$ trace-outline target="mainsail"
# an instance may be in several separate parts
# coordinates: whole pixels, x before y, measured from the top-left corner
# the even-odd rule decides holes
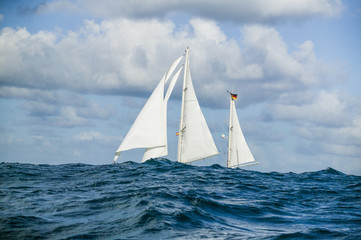
[[[229,127],[228,151],[227,167],[231,168],[238,167],[246,166],[250,165],[257,164],[247,144],[240,126],[236,110],[235,103],[236,98],[237,100],[237,95],[230,93],[230,104]]]
[[[178,156],[177,158],[178,162],[186,163],[210,157],[219,154],[206,122],[200,107],[194,90],[189,67],[189,50],[187,49],[186,51],[184,73],[182,103],[181,118],[179,131]]]

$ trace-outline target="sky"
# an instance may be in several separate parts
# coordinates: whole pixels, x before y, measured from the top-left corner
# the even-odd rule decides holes
[[[250,149],[259,164],[247,169],[259,171],[300,172],[323,170],[330,167],[348,174],[361,175],[361,1],[345,0],[194,0],[190,1],[146,0],[103,0],[58,0],[11,1],[1,0],[0,8],[0,161],[40,164],[64,164],[68,163],[111,164],[116,150],[148,98],[168,67],[189,47],[190,51],[190,68],[196,92],[206,119],[221,154],[197,164],[226,164],[227,141],[219,136],[228,133],[229,90],[238,93],[237,108],[239,120]],[[169,160],[176,160],[177,136],[180,115],[181,85],[179,80],[168,104],[168,122]],[[121,155],[119,161],[141,161],[142,150],[131,150]]]

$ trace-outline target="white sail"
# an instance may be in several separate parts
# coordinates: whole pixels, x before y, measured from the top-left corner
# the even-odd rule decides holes
[[[115,163],[121,152],[131,149],[140,148],[147,148],[163,147],[167,146],[166,125],[166,104],[164,104],[164,90],[165,84],[183,57],[179,57],[171,66],[167,71],[160,81],[150,97],[139,114],[129,131],[120,145],[115,154],[114,163]],[[151,157],[159,157],[153,155]]]
[[[236,110],[235,103],[231,93],[230,107],[229,126],[229,135],[228,152],[227,167],[232,167],[230,168],[241,166],[245,166],[250,165],[257,164],[247,144],[240,126]]]
[[[188,56],[189,52],[187,48],[186,53],[184,72],[183,92],[182,99],[182,106],[178,148],[178,162],[186,163],[210,157],[219,154],[215,144],[206,122],[200,107],[193,87],[189,66],[189,58]]]
[[[165,127],[164,129],[165,133],[164,134],[166,139],[165,140],[166,145],[164,146],[160,146],[149,148],[147,148],[143,156],[142,161],[143,162],[151,158],[161,157],[164,156],[168,155],[167,136],[167,128]],[[181,67],[172,79],[168,87],[167,93],[166,93],[163,104],[164,104],[164,111],[166,118],[167,116],[167,104],[170,96],[174,88],[176,82],[179,76],[182,69],[182,67]],[[165,126],[167,125],[167,119],[165,119]]]
[[[167,141],[167,103],[182,69],[179,69],[169,84],[167,92],[164,97],[164,91],[165,85],[179,63],[182,57],[180,57],[173,63],[161,80],[143,108],[115,154],[114,163],[115,163],[120,153],[127,150],[137,148],[146,148],[142,161],[145,161],[149,159],[164,156],[168,154]],[[180,128],[178,152],[178,161],[185,163],[198,160],[216,155],[218,152],[198,102],[193,86],[189,69],[188,48],[186,54],[184,72],[184,78],[182,100],[182,108]]]

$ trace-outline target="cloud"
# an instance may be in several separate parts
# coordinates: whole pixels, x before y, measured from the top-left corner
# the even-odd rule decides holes
[[[272,118],[273,120],[292,121],[299,123],[307,123],[320,126],[335,127],[342,127],[351,125],[357,111],[361,104],[357,103],[348,95],[344,95],[322,91],[315,95],[309,95],[310,98],[306,99],[303,103],[281,103],[275,104],[269,108],[268,113]],[[292,93],[285,98],[292,97]]]
[[[1,127],[0,130],[0,147],[1,145],[4,146],[13,144],[17,144],[17,143],[21,144],[22,140],[23,139],[19,138],[13,134],[11,134],[8,130]]]
[[[294,52],[289,52],[287,44],[283,40],[279,32],[273,28],[259,25],[247,25],[241,29],[242,37],[240,41],[227,37],[220,27],[213,21],[197,18],[193,18],[186,28],[177,29],[174,23],[169,21],[149,20],[145,21],[124,19],[107,20],[98,24],[93,21],[85,21],[84,26],[76,32],[61,33],[40,31],[31,35],[25,28],[13,29],[4,27],[0,36],[0,71],[0,83],[2,87],[11,87],[19,89],[63,90],[83,93],[137,95],[141,96],[148,95],[171,62],[180,55],[187,45],[191,47],[191,66],[192,74],[202,85],[197,94],[206,95],[210,90],[217,89],[214,93],[215,97],[224,95],[224,91],[232,87],[240,90],[241,103],[245,105],[257,102],[277,100],[284,92],[299,91],[335,82],[334,77],[343,75],[317,59],[314,50],[314,44],[309,40],[300,44]],[[225,104],[215,100],[212,104],[225,107]],[[181,94],[174,94],[179,98]]]
[[[339,166],[341,161],[345,161],[345,157],[350,158],[350,164],[352,161],[352,166],[360,166],[361,150],[361,114],[360,109],[361,103],[346,93],[320,91],[316,94],[310,93],[306,94],[303,103],[296,101],[290,101],[292,94],[286,96],[280,101],[283,103],[276,103],[268,108],[268,114],[271,115],[271,119],[295,124],[290,133],[298,139],[295,149],[297,153],[317,156],[326,155],[333,158],[335,166]],[[327,159],[323,161],[326,165]],[[351,167],[349,170],[354,171]]]
[[[317,86],[325,79],[321,78],[327,74],[327,73],[322,64],[316,57],[313,48],[314,47],[312,41],[308,40],[298,46],[297,50],[291,53],[289,53],[287,44],[283,40],[279,32],[273,28],[259,25],[247,25],[242,31],[245,48],[244,52],[247,60],[256,63],[260,66],[263,72],[263,78],[269,79],[269,83],[264,86],[266,88],[271,88],[275,90],[290,90],[293,88]]]
[[[330,144],[334,146],[338,145],[345,146],[352,148],[358,148],[360,152],[361,150],[361,115],[356,115],[352,121],[349,125],[337,128],[331,128],[323,126],[308,125],[298,128],[296,132],[297,135],[305,139],[312,141],[317,141],[322,142],[326,144]]]
[[[74,106],[75,105],[79,106],[87,104],[87,100],[80,95],[72,92],[67,91],[55,90],[48,90],[29,88],[12,87],[4,86],[0,86],[0,98],[11,98],[28,100],[38,102],[43,102],[49,104],[53,104],[70,105]]]
[[[27,100],[20,105],[22,109],[26,111],[32,124],[48,125],[52,126],[63,127],[90,126],[93,120],[102,119],[108,119],[116,109],[112,105],[103,106],[89,99],[83,95],[66,91],[58,91],[9,87],[0,87],[0,98],[20,99]]]
[[[29,16],[35,14],[39,11],[39,8],[43,5],[33,1],[35,2],[27,1],[28,2],[23,1],[25,2],[20,2],[17,7],[17,14],[21,16]]]
[[[95,17],[108,18],[126,17],[129,18],[162,18],[177,13],[184,13],[198,16],[209,19],[248,23],[265,23],[291,20],[304,20],[313,17],[331,17],[339,15],[344,8],[341,0],[322,0],[318,1],[308,0],[297,0],[293,1],[281,0],[255,0],[251,1],[241,0],[226,0],[222,1],[214,0],[173,1],[161,0],[144,1],[136,0],[132,1],[122,0],[118,1],[110,0],[100,2],[92,0],[88,1],[80,0],[76,1],[65,0],[61,1],[54,1],[42,4],[37,9],[39,13],[45,13],[63,11],[74,13],[75,12],[85,14],[89,14]]]
[[[314,155],[319,155],[323,154],[342,157],[348,157],[357,158],[358,161],[361,156],[361,147],[359,146],[348,145],[334,144],[320,141],[318,142],[312,142],[308,144],[300,144],[298,147],[299,153],[306,153]],[[358,164],[361,164],[360,160]]]
[[[109,142],[116,141],[120,141],[119,137],[105,135],[99,132],[94,131],[91,131],[87,132],[82,132],[77,134],[73,136],[73,140],[74,139],[78,141],[91,141],[96,140]]]
[[[97,92],[118,90],[119,91],[133,89],[144,90],[144,86],[153,86],[154,80],[159,78],[163,73],[156,72],[162,64],[162,70],[165,64],[157,62],[163,57],[168,63],[177,55],[171,54],[174,48],[165,39],[174,39],[171,35],[173,24],[154,21],[138,23],[123,19],[113,22],[104,22],[100,25],[87,21],[84,27],[77,32],[70,32],[63,37],[50,32],[39,32],[31,35],[25,28],[18,29],[6,28],[2,30],[0,38],[0,63],[2,67],[0,71],[1,84],[11,86],[44,89],[65,89],[77,91]],[[155,53],[162,42],[170,47],[160,55]],[[145,46],[143,41],[146,37],[148,41]],[[176,49],[183,49],[183,46]],[[140,57],[142,62],[139,62]]]
[[[309,40],[299,43],[292,52],[279,32],[273,27],[254,24],[246,25],[240,29],[241,39],[229,38],[215,21],[199,18],[192,18],[187,26],[177,27],[172,21],[150,20],[137,20],[118,18],[97,23],[93,21],[85,21],[81,30],[64,33],[58,31],[30,33],[24,28],[3,28],[0,37],[0,64],[5,67],[0,69],[0,97],[22,99],[27,100],[21,106],[30,117],[28,121],[34,125],[47,125],[65,128],[92,126],[97,119],[105,120],[117,111],[112,107],[105,106],[90,100],[85,94],[113,94],[139,96],[148,96],[170,63],[181,54],[186,46],[190,46],[190,66],[198,97],[201,101],[212,92],[212,98],[207,97],[210,107],[228,108],[228,103],[218,99],[224,99],[225,91],[233,87],[239,94],[238,107],[260,103],[267,107],[266,116],[268,120],[286,122],[304,127],[308,124],[329,129],[337,127],[351,128],[356,115],[350,114],[361,105],[348,96],[325,90],[347,76],[317,58],[314,50],[317,46]],[[76,140],[101,139],[102,135],[90,131],[76,136]],[[311,151],[308,145],[312,142],[321,147],[320,141],[316,139],[306,139],[297,127],[296,133],[304,140],[303,149]],[[282,142],[286,137],[284,133],[278,135],[272,130],[264,138]],[[321,146],[323,150],[342,153],[342,146],[337,151],[336,142]],[[354,148],[344,149],[347,154],[358,154]],[[180,98],[180,91],[174,91],[173,98]],[[257,137],[260,132],[253,131]],[[352,138],[348,131],[347,138]]]
[[[91,122],[87,119],[83,117],[79,116],[75,108],[71,107],[64,107],[55,115],[45,116],[39,117],[35,116],[34,118],[30,118],[32,125],[38,125],[36,124],[44,125],[48,125],[52,126],[69,128],[76,127],[80,127],[89,126]]]
[[[2,152],[6,154],[6,159],[40,159],[47,163],[51,157],[55,162],[74,161],[99,163],[99,159],[109,154],[109,162],[121,139],[104,133],[124,134],[170,63],[183,53],[184,49],[189,46],[192,77],[199,100],[212,108],[212,113],[220,119],[217,123],[221,128],[228,125],[223,114],[228,106],[226,90],[235,90],[239,95],[237,105],[244,130],[251,147],[267,170],[278,168],[288,172],[292,168],[302,172],[307,164],[311,169],[334,166],[338,169],[360,169],[360,102],[347,94],[332,90],[348,79],[347,72],[338,63],[326,62],[317,54],[319,41],[305,38],[289,45],[275,26],[283,22],[296,23],[319,17],[337,17],[345,8],[340,0],[298,0],[238,1],[234,0],[218,1],[213,0],[175,1],[158,0],[150,1],[107,0],[103,1],[65,0],[21,5],[17,12],[36,17],[58,20],[65,16],[76,21],[87,18],[96,20],[85,20],[79,29],[73,26],[71,31],[61,29],[33,32],[24,27],[2,29],[0,33],[0,96],[4,110],[14,111],[1,117],[8,126],[1,136]],[[227,29],[220,26],[239,26],[239,37],[230,37]],[[180,80],[171,99],[181,99]],[[169,120],[177,129],[178,123],[173,110]],[[18,148],[24,149],[24,156],[18,155]],[[73,149],[74,156],[69,152],[64,149]],[[282,29],[287,31],[288,25],[282,25]],[[346,158],[348,166],[341,166]],[[34,29],[31,23],[28,29]]]

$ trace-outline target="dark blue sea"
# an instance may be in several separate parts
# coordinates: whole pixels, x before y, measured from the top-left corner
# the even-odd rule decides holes
[[[0,163],[0,239],[361,239],[361,177],[348,175],[331,168],[320,171],[301,173],[268,173],[239,169],[229,169],[216,165],[202,167],[182,164],[164,159],[157,159],[143,163],[127,162],[114,165],[88,165],[82,164],[44,165]]]

